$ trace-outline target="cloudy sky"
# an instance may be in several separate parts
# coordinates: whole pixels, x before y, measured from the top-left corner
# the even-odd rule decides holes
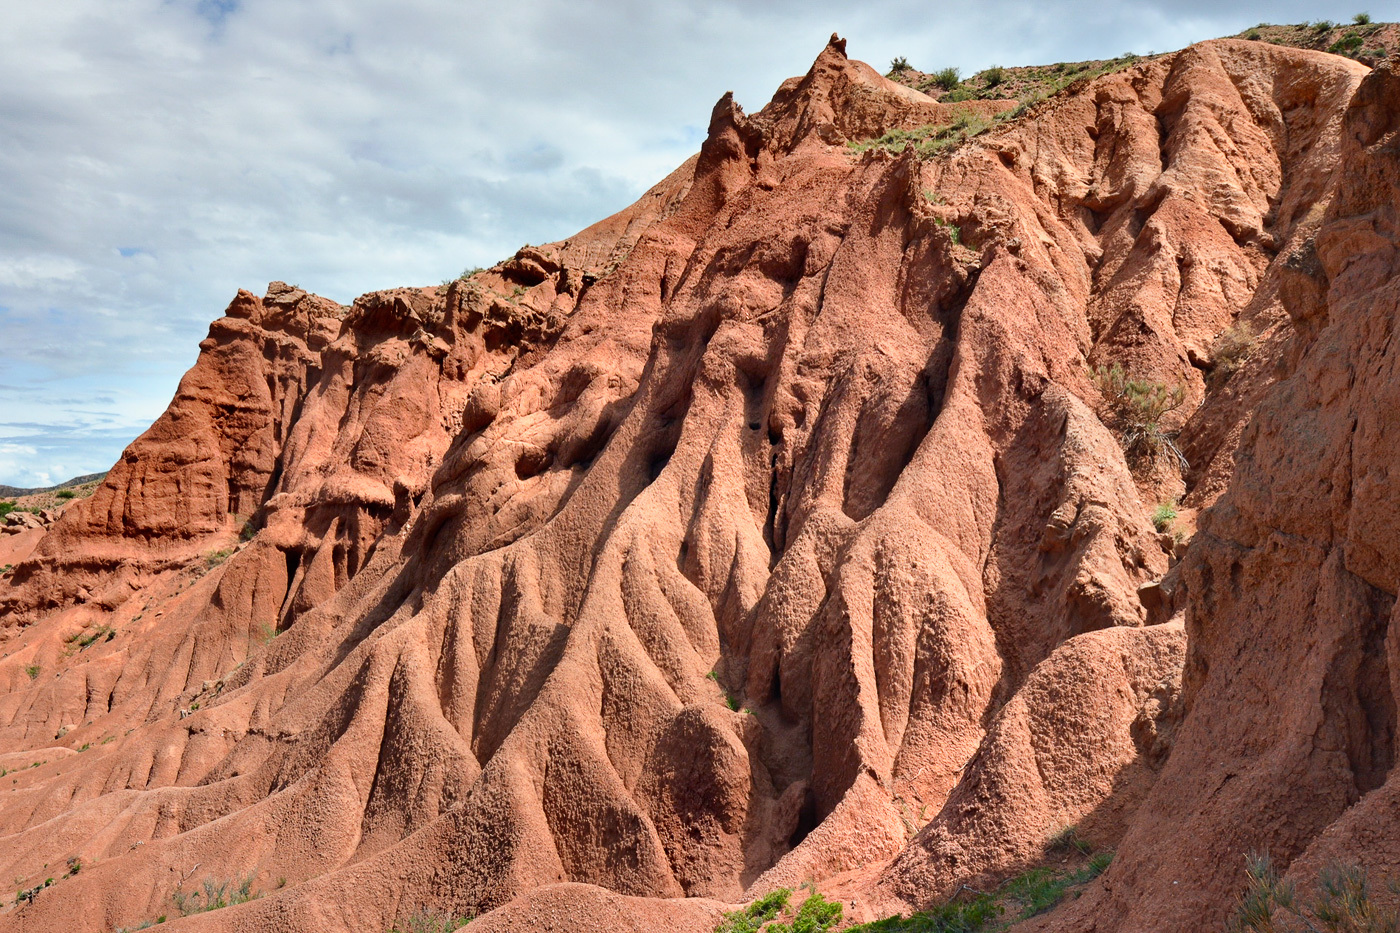
[[[624,206],[698,148],[714,100],[729,89],[748,110],[758,109],[785,77],[804,72],[834,30],[849,39],[848,52],[883,69],[896,54],[925,70],[952,64],[964,70],[1167,50],[1267,21],[1343,20],[1365,7],[1379,20],[1396,18],[1395,3],[1317,2],[1010,0],[949,4],[913,0],[726,2],[539,0],[0,0],[0,483],[30,487],[104,469],[163,410],[204,334],[240,286],[261,293],[270,280],[285,280],[346,303],[365,290],[437,282],[473,265],[490,265],[524,243],[556,240]]]

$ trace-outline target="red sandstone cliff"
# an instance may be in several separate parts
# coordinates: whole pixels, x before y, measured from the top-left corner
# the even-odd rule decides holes
[[[1388,509],[1389,330],[1395,311],[1398,74],[1320,53],[1221,39],[1084,83],[940,156],[851,150],[844,143],[953,118],[961,110],[885,80],[833,43],[755,115],[722,98],[701,152],[624,213],[449,287],[375,292],[345,308],[276,283],[263,299],[241,292],[211,332],[167,413],[129,449],[95,496],[70,508],[0,591],[0,873],[27,888],[75,857],[83,867],[0,914],[0,930],[110,930],[169,913],[171,893],[204,877],[254,877],[261,899],[174,922],[174,929],[380,931],[419,907],[493,912],[484,929],[544,928],[562,913],[578,928],[712,929],[720,903],[809,879],[832,884],[868,915],[908,908],[1035,861],[1053,834],[1070,824],[1121,854],[1085,897],[1035,923],[1061,930],[1177,930],[1224,922],[1246,852],[1267,850],[1302,873],[1336,853],[1394,873],[1390,621],[1395,588]],[[1170,423],[1188,462],[1128,463],[1092,367],[1113,365],[1185,390]],[[1179,565],[1149,519],[1157,502],[1180,493],[1201,524]],[[1244,322],[1254,351],[1227,379],[1219,336]]]

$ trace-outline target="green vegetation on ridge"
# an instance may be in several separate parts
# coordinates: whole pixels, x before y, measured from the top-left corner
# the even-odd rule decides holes
[[[1074,62],[1060,62],[1047,65],[1009,66],[993,65],[964,79],[956,66],[938,67],[926,72],[914,67],[904,55],[894,59],[886,78],[921,91],[942,102],[951,103],[974,100],[1013,100],[1021,105],[1010,116],[1017,117],[1038,102],[1077,84],[1166,54],[1149,51],[1142,55],[1128,51],[1115,57]],[[1372,65],[1400,53],[1400,25],[1393,23],[1373,23],[1368,12],[1357,13],[1347,25],[1324,20],[1291,25],[1258,24],[1232,37],[1342,55]]]
[[[1071,893],[1101,875],[1114,857],[1108,850],[1091,854],[1079,869],[1033,868],[1005,882],[992,892],[979,892],[966,887],[946,902],[906,916],[894,916],[854,926],[843,926],[843,908],[840,902],[827,899],[810,884],[808,896],[795,911],[791,904],[793,891],[781,888],[757,898],[744,908],[724,914],[714,933],[899,933],[1001,933],[1015,924],[1056,908]],[[1074,845],[1075,852],[1088,855],[1089,845]]]

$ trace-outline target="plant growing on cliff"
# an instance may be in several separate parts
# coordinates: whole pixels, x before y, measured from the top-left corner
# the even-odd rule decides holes
[[[1246,887],[1239,900],[1230,928],[1235,933],[1397,933],[1400,929],[1400,914],[1372,900],[1366,870],[1354,865],[1329,865],[1320,872],[1312,901],[1305,905],[1299,901],[1293,884],[1282,879],[1267,855],[1251,855],[1246,858]]]
[[[905,56],[898,56],[892,60],[887,74],[892,77],[900,75],[910,70],[911,67]]]
[[[1359,12],[1353,16],[1353,23],[1357,25],[1367,25],[1371,23],[1371,15],[1367,12]]]
[[[992,125],[992,121],[969,110],[959,110],[953,114],[950,122],[946,124],[930,124],[911,129],[895,129],[878,138],[847,142],[848,147],[859,153],[874,148],[900,153],[909,145],[913,144],[916,154],[923,158],[927,158],[944,149],[953,147],[983,132]]]
[[[1052,836],[1047,845],[1047,851],[1054,853],[1068,854],[1077,852],[1082,855],[1090,855],[1094,849],[1091,843],[1080,835],[1076,825],[1068,825]]]
[[[252,893],[252,887],[255,877],[251,874],[239,879],[223,879],[207,878],[202,881],[200,889],[192,892],[185,892],[178,888],[171,896],[172,901],[183,916],[215,910],[244,903],[260,897],[262,893]]]
[[[1349,33],[1328,47],[1327,51],[1336,54],[1349,54],[1360,48],[1364,42],[1362,37],[1354,33]]]
[[[1159,533],[1167,531],[1178,516],[1174,501],[1166,501],[1158,504],[1151,517],[1154,527]]]
[[[414,911],[405,921],[395,923],[387,933],[451,933],[466,925],[474,918],[470,915],[462,916],[429,908]]]
[[[1211,367],[1206,377],[1207,385],[1212,388],[1218,387],[1228,381],[1231,377],[1251,355],[1256,344],[1257,332],[1249,323],[1241,322],[1229,327],[1218,336],[1211,349]]]
[[[1189,465],[1175,442],[1175,432],[1170,432],[1162,426],[1163,419],[1182,405],[1185,399],[1185,387],[1179,384],[1169,388],[1163,383],[1129,377],[1119,363],[1108,367],[1100,366],[1094,372],[1095,381],[1109,407],[1124,450],[1130,460],[1136,464],[1152,463],[1164,452],[1169,453],[1181,469],[1187,469]]]
[[[41,669],[38,664],[32,664],[25,667],[24,671],[31,681],[37,679]]]

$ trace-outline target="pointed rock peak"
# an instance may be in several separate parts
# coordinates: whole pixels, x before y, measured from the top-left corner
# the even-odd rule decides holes
[[[734,125],[741,121],[744,115],[743,108],[736,102],[732,91],[726,91],[713,107],[707,134],[712,137],[727,126]]]
[[[768,105],[753,118],[753,123],[764,126],[779,149],[789,151],[810,138],[827,145],[840,145],[849,140],[882,135],[891,127],[935,122],[943,113],[943,106],[926,95],[888,80],[868,65],[847,57],[845,40],[834,33],[805,76],[784,82]]]

